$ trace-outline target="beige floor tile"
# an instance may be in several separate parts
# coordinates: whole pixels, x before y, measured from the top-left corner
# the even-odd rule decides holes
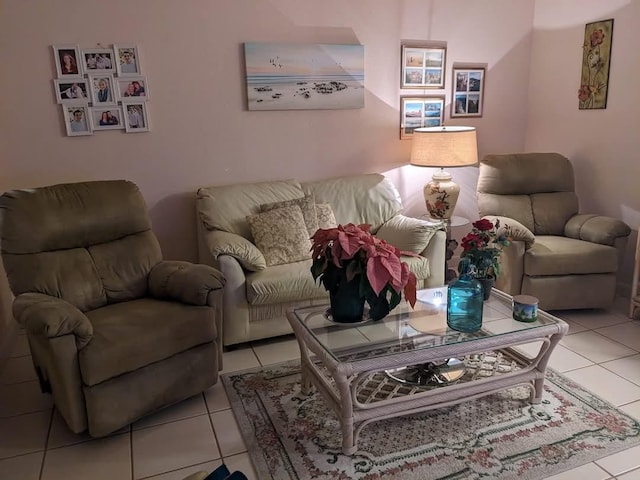
[[[257,472],[256,473],[248,453],[243,453],[227,457],[224,457],[224,462],[227,466],[231,472],[238,471],[242,472],[247,478],[249,480],[258,480]]]
[[[567,334],[568,335],[578,333],[589,330],[588,328],[568,318],[565,318],[559,317],[569,325],[569,330]]]
[[[1,460],[0,461],[0,471],[3,479],[12,480],[39,480],[44,451]]]
[[[15,357],[30,356],[30,348],[28,343],[27,336],[23,334],[15,336],[17,337],[10,355],[10,357]]]
[[[84,442],[95,440],[95,438],[91,437],[86,431],[78,434],[72,432],[68,427],[66,423],[58,411],[54,409],[53,418],[47,446],[49,449],[73,445]],[[109,435],[111,436],[130,432],[130,426],[128,425]]]
[[[640,468],[639,468],[625,474],[617,476],[617,480],[640,480]]]
[[[640,446],[637,446],[595,461],[595,463],[614,476],[618,476],[640,467]]]
[[[202,471],[210,473],[222,464],[222,460],[220,459],[195,465],[155,476],[147,477],[148,480],[182,480],[189,475]]]
[[[636,401],[619,407],[621,410],[630,415],[638,420],[640,420],[640,401]]]
[[[565,376],[571,379],[597,395],[615,405],[622,405],[640,400],[640,387],[618,376],[598,365],[595,365],[564,373]]]
[[[217,383],[204,392],[205,401],[209,412],[212,413],[216,411],[222,410],[230,408],[230,403],[223,384],[220,378]]]
[[[253,350],[250,345],[246,345],[227,352],[223,352],[223,370],[219,373],[227,373],[240,371],[261,366]]]
[[[202,394],[197,394],[177,404],[165,408],[153,414],[147,416],[133,423],[131,428],[134,430],[147,427],[171,422],[187,418],[208,414],[204,398]]]
[[[212,413],[211,417],[217,440],[222,456],[224,457],[244,452],[247,450],[245,445],[239,428],[233,413],[230,409]]]
[[[43,411],[13,417],[0,419],[0,458],[6,458],[44,450],[51,420],[51,411]]]
[[[561,345],[557,345],[552,352],[548,366],[559,372],[566,372],[595,364],[587,359],[569,350]],[[524,353],[531,358],[535,357],[539,351],[541,342],[537,342],[517,347],[518,350]]]
[[[564,311],[556,316],[562,318],[566,318],[590,329],[594,329],[622,323],[630,321],[629,319],[615,311],[592,309],[587,309],[585,310],[574,310]],[[556,312],[551,313],[556,314]]]
[[[134,474],[134,478],[138,479],[218,459],[221,457],[214,436],[208,414],[200,416],[138,430],[132,431],[132,443]]]
[[[131,454],[130,437],[128,433],[94,440],[70,446],[47,450],[41,480],[61,480],[80,479],[103,480],[127,480],[131,478]]]
[[[31,381],[17,384],[7,385],[0,385],[0,418],[4,418],[21,414],[34,412],[37,411],[50,410],[53,405],[51,395],[41,393],[38,381]]]
[[[603,335],[624,345],[637,351],[640,351],[640,322],[635,321],[631,321],[613,326],[596,329],[595,331]]]
[[[609,474],[600,468],[594,463],[590,463],[585,465],[569,470],[547,478],[546,480],[606,480],[612,477]]]
[[[635,356],[626,357],[608,362],[601,363],[601,366],[621,376],[630,381],[640,385],[640,354]]]
[[[19,357],[13,357],[7,359],[0,375],[0,384],[6,385],[30,381],[37,381],[37,376],[30,356],[23,356]]]
[[[592,331],[587,331],[566,336],[561,340],[561,344],[576,353],[596,363],[604,362],[627,356],[631,356],[637,352],[619,343]]]
[[[300,358],[300,351],[297,341],[290,336],[285,339],[287,340],[273,341],[266,341],[256,342],[252,343],[253,349],[261,364],[262,365],[266,365],[275,364],[298,359]]]

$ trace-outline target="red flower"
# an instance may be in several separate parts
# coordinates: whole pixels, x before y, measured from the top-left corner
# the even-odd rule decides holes
[[[476,278],[498,277],[500,270],[499,258],[503,247],[510,245],[510,229],[506,225],[500,231],[500,223],[497,219],[495,224],[486,218],[484,218],[472,223],[472,231],[462,238],[461,243],[463,250],[461,257],[466,262],[461,262],[459,268],[461,272],[463,268],[469,267],[472,275]]]
[[[602,44],[605,35],[602,29],[597,29],[592,32],[590,36],[590,43],[592,48],[596,46],[597,45]]]
[[[472,223],[472,226],[477,229],[481,231],[489,231],[493,229],[494,227],[493,223],[489,220],[484,218]]]
[[[586,101],[591,95],[591,88],[587,85],[582,85],[579,90],[578,93],[579,100],[582,102]]]

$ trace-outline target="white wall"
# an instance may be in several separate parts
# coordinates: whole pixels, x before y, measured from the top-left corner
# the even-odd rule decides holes
[[[628,288],[631,282],[633,255],[640,218],[640,135],[640,117],[637,110],[640,105],[640,90],[636,87],[640,76],[640,57],[637,52],[640,41],[640,0],[536,0],[527,112],[527,131],[525,147],[527,151],[556,151],[565,155],[571,160],[575,170],[576,186],[582,212],[609,215],[624,220],[635,230],[629,241],[619,282]],[[614,18],[607,108],[599,110],[579,110],[577,94],[579,86],[585,23]]]

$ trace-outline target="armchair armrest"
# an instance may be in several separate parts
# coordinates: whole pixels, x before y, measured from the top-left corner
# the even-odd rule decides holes
[[[228,255],[236,258],[245,269],[252,271],[262,270],[266,268],[266,261],[263,255],[255,245],[245,238],[240,235],[220,230],[204,230],[203,233],[205,243],[212,256],[216,259],[221,255]]]
[[[616,239],[629,236],[631,232],[630,227],[622,221],[611,217],[591,214],[577,214],[570,218],[566,224],[564,230],[565,236],[590,242],[611,246],[615,246]]]
[[[525,226],[516,220],[509,217],[488,215],[483,217],[495,223],[496,219],[500,221],[500,228],[497,230],[499,235],[503,233],[508,227],[510,234],[511,241],[520,241],[524,242],[526,250],[530,249],[535,242],[535,235]]]
[[[441,222],[435,223],[398,214],[393,217],[383,224],[376,233],[376,236],[403,251],[419,254],[423,252],[428,245],[432,238],[438,230],[444,230],[446,226]]]
[[[28,332],[51,338],[71,334],[75,336],[76,347],[81,350],[91,339],[93,335],[92,325],[88,318],[76,307],[63,299],[39,293],[24,293],[17,296],[13,304],[13,314],[17,321],[24,326]]]
[[[153,267],[149,275],[149,290],[152,297],[159,298],[168,298],[188,304],[203,306],[208,304],[207,301],[210,291],[219,290],[223,288],[225,283],[224,277],[220,271],[210,266],[181,261],[162,261]]]

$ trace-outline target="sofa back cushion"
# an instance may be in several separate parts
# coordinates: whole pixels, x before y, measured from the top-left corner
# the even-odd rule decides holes
[[[300,184],[293,180],[237,184],[218,186],[204,187],[197,190],[197,209],[199,217],[207,229],[212,230],[216,229],[240,235],[247,239],[252,240],[249,224],[246,220],[246,216],[259,214],[261,205],[304,197]]]
[[[384,223],[402,210],[402,203],[399,193],[393,183],[381,174],[363,174],[359,175],[345,176],[310,182],[303,183],[302,188],[305,193],[314,197],[316,204],[326,203],[331,205],[337,224],[345,224],[349,223],[360,224],[366,223],[372,226],[371,230],[375,233],[380,227]]]
[[[568,159],[558,153],[524,153],[520,154],[488,155],[481,160],[477,191],[478,203],[480,216],[495,215],[510,217],[521,223],[537,235],[562,235],[565,225],[569,218],[578,212],[578,199],[574,192],[574,180],[573,169]]]
[[[9,191],[0,198],[0,210],[2,214],[2,254],[5,268],[13,293],[36,292],[61,298],[86,311],[111,303],[136,298],[146,294],[148,272],[162,259],[159,243],[152,231],[145,202],[137,186],[129,181],[117,180],[63,184],[31,189]]]

